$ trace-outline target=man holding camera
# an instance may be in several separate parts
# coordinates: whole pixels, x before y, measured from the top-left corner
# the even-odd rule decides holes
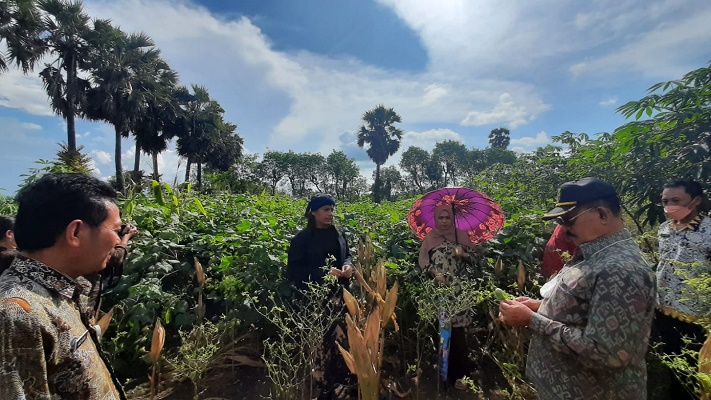
[[[110,185],[95,178],[77,174],[48,174],[21,191],[18,196],[19,208],[15,224],[15,238],[21,251],[7,270],[0,277],[0,399],[38,398],[97,399],[126,399],[105,355],[100,349],[96,331],[89,321],[85,303],[79,299],[88,294],[80,283],[81,277],[95,274],[104,269],[116,246],[120,242],[121,222],[118,208],[114,203],[117,194]]]

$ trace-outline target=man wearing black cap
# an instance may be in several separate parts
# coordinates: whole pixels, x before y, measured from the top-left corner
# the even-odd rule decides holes
[[[624,228],[620,213],[620,201],[614,189],[607,183],[595,178],[584,178],[561,185],[555,208],[543,216],[544,220],[555,220],[579,248],[557,276],[541,288],[542,301],[524,297],[500,303],[501,320],[506,324],[517,327],[529,326],[531,333],[526,372],[538,391],[541,399],[646,399],[646,369],[645,358],[656,296],[654,274],[628,231]]]

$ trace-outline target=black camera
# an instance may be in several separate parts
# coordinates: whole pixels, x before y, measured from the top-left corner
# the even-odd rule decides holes
[[[119,233],[119,237],[123,237],[125,235],[129,233],[130,229],[130,225],[126,224],[122,224]]]

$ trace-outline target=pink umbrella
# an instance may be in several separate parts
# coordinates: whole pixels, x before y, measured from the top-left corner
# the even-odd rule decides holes
[[[485,194],[466,188],[456,187],[454,188],[442,188],[427,193],[414,202],[408,214],[408,224],[419,239],[423,240],[426,234],[435,227],[435,208],[445,203],[452,205],[456,229],[465,230],[473,243],[478,243],[489,240],[503,227],[505,217],[499,204]]]

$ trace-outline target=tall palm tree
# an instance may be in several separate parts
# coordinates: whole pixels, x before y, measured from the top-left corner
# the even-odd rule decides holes
[[[509,146],[510,142],[510,132],[507,128],[501,127],[492,130],[489,135],[489,142],[492,148],[498,148],[505,149]]]
[[[219,132],[224,110],[217,101],[211,99],[208,91],[204,86],[192,85],[192,94],[184,87],[180,88],[176,94],[183,110],[181,133],[177,141],[177,153],[187,159],[185,181],[189,181],[191,165],[196,162],[198,169],[198,187],[201,186],[201,166],[211,147],[211,143]]]
[[[48,52],[56,57],[52,62],[45,64],[45,68],[40,72],[45,88],[48,94],[53,111],[64,118],[67,124],[67,146],[69,151],[76,151],[76,140],[75,117],[83,112],[86,104],[86,92],[89,87],[89,82],[78,75],[79,70],[86,70],[85,62],[91,50],[91,45],[88,40],[91,29],[89,25],[90,18],[83,10],[82,1],[46,0],[38,0],[38,8],[43,11],[41,36]]]
[[[381,195],[380,190],[381,183],[380,178],[380,168],[387,160],[387,159],[398,151],[403,132],[393,125],[401,122],[401,117],[395,112],[393,108],[386,108],[382,105],[378,105],[377,107],[364,113],[362,117],[365,124],[359,128],[357,139],[358,146],[363,148],[366,143],[370,145],[366,152],[369,157],[376,165],[376,170],[373,194],[375,203],[379,203]]]
[[[158,154],[166,150],[169,140],[178,134],[177,121],[182,111],[177,100],[174,95],[178,78],[177,73],[171,69],[165,61],[159,58],[145,83],[149,94],[142,114],[137,117],[134,132],[136,151],[134,166],[134,174],[138,175],[141,151],[151,155],[153,163],[153,179],[159,180],[158,164],[157,160]]]
[[[106,121],[115,127],[115,152],[116,186],[121,192],[124,188],[121,140],[134,130],[137,119],[143,112],[150,94],[146,81],[150,75],[150,71],[160,58],[160,54],[149,37],[143,33],[127,34],[114,27],[107,20],[96,20],[95,25],[94,40],[106,43],[92,55],[90,63],[91,78],[94,85],[88,93],[87,115],[92,119]]]
[[[36,0],[5,0],[0,2],[0,44],[4,42],[7,48],[7,56],[0,52],[0,72],[7,71],[13,62],[25,73],[33,70],[36,63],[47,50],[45,43],[41,36],[42,28],[42,20]]]

